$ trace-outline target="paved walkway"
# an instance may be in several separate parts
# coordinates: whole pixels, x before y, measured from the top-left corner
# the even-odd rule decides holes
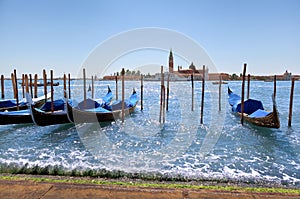
[[[300,198],[300,195],[275,194],[271,193],[231,192],[210,190],[176,189],[152,188],[146,188],[122,186],[100,185],[81,184],[61,183],[52,183],[36,182],[24,180],[17,181],[5,180],[0,180],[0,198],[3,199],[15,198],[44,199],[73,198],[79,199],[84,198],[128,198],[132,199],[136,198],[140,199],[155,198],[165,199],[190,198],[223,199],[236,199],[240,198],[247,199],[253,198],[262,199],[266,198],[271,199],[293,199]]]

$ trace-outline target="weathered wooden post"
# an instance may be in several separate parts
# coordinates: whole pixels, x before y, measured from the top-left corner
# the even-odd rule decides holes
[[[203,120],[204,104],[204,100],[205,84],[205,65],[203,65],[202,81],[202,92],[201,107],[201,113],[200,120],[200,124],[203,124]]]
[[[16,99],[16,89],[15,82],[15,78],[13,73],[11,73],[11,78],[13,91],[14,95],[14,99]]]
[[[251,98],[250,97],[250,74],[248,74],[248,76],[247,81],[248,79],[247,84],[247,99]]]
[[[4,99],[5,97],[4,91],[5,93],[4,88],[4,75],[1,75],[1,98]]]
[[[44,86],[43,84],[44,88],[45,102],[47,101],[47,78],[46,71],[44,68],[43,73],[43,78]]]
[[[83,83],[84,97],[84,108],[86,109],[87,106],[86,101],[86,72],[84,67],[83,70]]]
[[[21,82],[22,90],[22,97],[25,98],[25,89],[24,91],[25,83],[25,76],[26,75],[22,74],[22,84]]]
[[[29,88],[28,75],[26,75],[28,74],[24,75],[24,86],[26,89],[26,93],[29,93]]]
[[[143,110],[143,75],[141,75],[141,110]]]
[[[220,73],[219,78],[219,111],[221,111],[221,96],[222,92],[221,94],[222,90],[222,77]]]
[[[295,78],[292,78],[292,83],[291,87],[290,100],[289,112],[288,127],[291,127],[292,120],[293,104],[294,87],[294,84]]]
[[[67,98],[67,94],[66,81],[66,74],[64,74],[63,79],[64,93],[64,98]]]
[[[92,92],[92,99],[94,99],[94,78],[95,77],[91,76],[92,86],[92,90],[91,88]]]
[[[245,62],[244,66],[242,80],[242,90],[241,105],[241,123],[243,126],[244,122],[244,115],[243,117],[244,113],[244,93],[245,85],[245,81],[246,69],[247,65]]]
[[[51,112],[54,112],[54,95],[53,80],[53,70],[50,70],[51,84],[50,82],[51,86]]]
[[[163,123],[165,123],[165,117],[166,103],[166,94],[165,89],[166,91],[165,86],[165,81],[164,74],[163,72],[162,79],[162,84],[163,82],[162,86],[163,84],[162,89],[163,103],[163,113],[162,111],[163,115]]]
[[[124,123],[125,113],[125,84],[124,79],[125,71],[123,67],[122,70],[122,75],[121,73],[122,77],[122,123]]]
[[[68,90],[69,92],[68,99],[71,99],[71,81],[70,72],[68,75]]]
[[[192,91],[192,102],[191,111],[194,111],[194,75],[192,72],[191,77]]]
[[[118,100],[118,71],[115,77],[116,89],[116,100]]]
[[[274,75],[274,98],[276,98],[276,83],[277,79],[276,75]]]
[[[170,75],[168,72],[167,85],[167,94],[166,107],[166,111],[168,111],[169,97],[169,89],[170,91],[169,87]]]
[[[161,123],[163,107],[163,80],[164,82],[163,77],[163,66],[161,66],[161,88],[160,103],[160,107],[159,122]]]
[[[34,79],[34,98],[37,98],[37,86],[38,76],[39,75],[35,74]]]
[[[32,78],[32,74],[29,74],[29,80],[30,90],[31,98],[33,98],[33,89]]]
[[[18,87],[17,76],[16,69],[14,69],[15,84],[16,92],[16,96],[17,110],[19,110],[19,102],[18,91]]]

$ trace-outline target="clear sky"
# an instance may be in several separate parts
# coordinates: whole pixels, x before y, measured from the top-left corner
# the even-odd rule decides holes
[[[95,47],[107,39],[122,32],[137,28],[150,27],[167,28],[184,34],[193,39],[203,47],[215,64],[220,72],[241,73],[244,62],[248,63],[248,72],[252,74],[281,74],[288,70],[294,74],[300,74],[300,0],[194,0],[181,1],[173,0],[118,0],[97,1],[67,0],[0,0],[0,62],[1,74],[8,76],[15,67],[19,73],[41,73],[42,69],[54,69],[56,76],[61,76],[65,72],[74,75],[80,68],[84,61]],[[167,65],[167,56],[161,63]],[[177,66],[175,56],[175,67]]]

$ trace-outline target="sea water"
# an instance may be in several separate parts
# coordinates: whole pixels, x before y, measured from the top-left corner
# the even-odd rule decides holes
[[[142,112],[140,101],[135,110],[122,124],[120,120],[98,124],[65,124],[40,127],[33,124],[7,125],[0,126],[0,166],[1,172],[21,173],[46,173],[58,175],[101,175],[111,172],[110,176],[124,174],[146,176],[146,175],[189,180],[210,180],[259,183],[300,188],[300,114],[300,81],[295,81],[295,88],[292,127],[288,128],[289,103],[291,82],[285,81],[278,81],[276,99],[281,125],[280,129],[270,129],[259,127],[246,123],[242,126],[238,117],[232,113],[227,101],[227,87],[237,94],[241,94],[241,81],[228,82],[228,85],[222,85],[221,108],[219,112],[218,85],[214,85],[210,82],[206,82],[205,92],[203,124],[200,124],[201,82],[195,82],[194,111],[191,110],[192,102],[191,82],[187,81],[177,82],[170,82],[170,91],[168,109],[165,114],[165,123],[159,122],[160,112],[160,82],[144,82],[143,105]],[[272,110],[272,104],[273,82],[252,81],[250,89],[250,97],[262,101],[266,110]],[[116,97],[115,81],[95,81],[95,98],[100,98],[106,94],[108,84]],[[71,82],[71,99],[83,100],[83,85],[81,80]],[[134,88],[140,97],[140,82],[136,81],[125,82],[125,97],[128,98]],[[63,88],[61,80],[59,86],[55,87],[54,98],[59,99],[63,97]],[[5,90],[6,98],[12,98],[11,81],[6,81]],[[43,95],[43,87],[38,89],[39,95]],[[19,85],[19,96],[22,96],[22,90]],[[121,99],[120,81],[118,95]],[[92,92],[87,92],[89,98]]]

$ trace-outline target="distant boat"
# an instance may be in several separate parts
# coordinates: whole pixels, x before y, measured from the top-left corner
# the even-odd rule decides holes
[[[37,86],[40,87],[44,86],[44,83],[40,82],[37,82]],[[59,82],[55,82],[54,84],[53,82],[53,86],[59,86]],[[47,82],[47,86],[51,86],[51,82]],[[34,86],[34,83],[31,84],[29,83],[30,86]],[[22,85],[22,83],[20,82],[18,83]]]
[[[264,82],[273,82],[273,80],[271,79],[265,79]]]
[[[215,81],[211,83],[215,85],[216,85],[221,83],[219,81]],[[229,84],[226,82],[222,81],[221,84]]]
[[[243,116],[245,120],[246,121],[255,125],[270,128],[280,128],[280,122],[277,109],[275,99],[273,94],[272,98],[273,102],[273,111],[266,111],[264,110],[262,102],[257,100],[251,99],[246,100],[244,103],[244,112]],[[237,114],[237,115],[242,116],[241,111],[241,97],[235,94],[231,91],[229,87],[228,88],[228,101],[229,103],[232,107],[232,111]]]

